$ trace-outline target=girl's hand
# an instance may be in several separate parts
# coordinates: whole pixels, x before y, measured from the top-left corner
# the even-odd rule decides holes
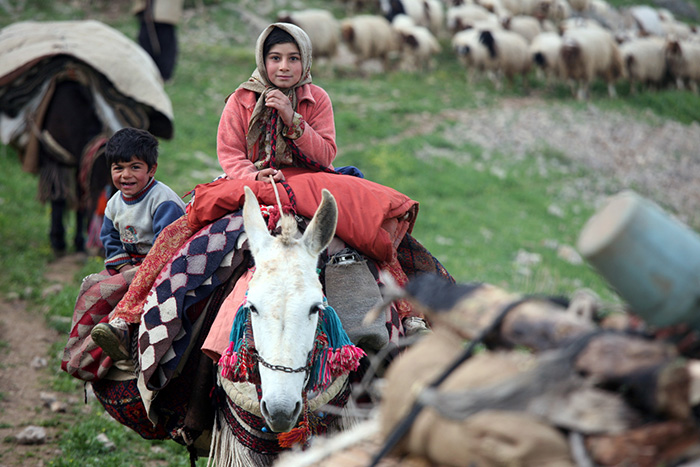
[[[272,168],[264,168],[259,171],[256,175],[256,180],[268,182],[271,175],[276,184],[277,183],[285,180],[283,173],[279,170]]]
[[[273,89],[266,96],[265,105],[270,108],[275,108],[278,112],[280,117],[286,126],[291,126],[293,122],[294,111],[290,99],[283,93],[277,89]]]

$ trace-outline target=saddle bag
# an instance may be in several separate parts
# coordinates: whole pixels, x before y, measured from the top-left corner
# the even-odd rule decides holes
[[[368,353],[375,353],[381,349],[389,343],[389,332],[386,325],[387,320],[385,314],[380,314],[374,322],[365,326],[362,321],[367,313],[382,300],[381,294],[377,280],[370,270],[367,261],[356,251],[346,248],[330,258],[325,267],[325,282],[326,294],[329,305],[335,309],[349,338],[353,343]]]

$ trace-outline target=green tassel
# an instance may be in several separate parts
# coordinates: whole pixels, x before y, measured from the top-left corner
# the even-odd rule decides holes
[[[234,351],[238,352],[245,339],[244,340],[248,319],[249,321],[250,309],[245,302],[241,306],[236,313],[232,327],[229,341],[234,343]]]
[[[347,345],[353,345],[353,344],[343,327],[341,322],[335,310],[331,306],[326,305],[322,314],[321,312],[322,320],[322,329],[328,337],[329,345],[332,349],[337,349]]]

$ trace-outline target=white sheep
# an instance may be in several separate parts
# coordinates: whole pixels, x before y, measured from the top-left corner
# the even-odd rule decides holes
[[[531,43],[535,36],[536,36],[542,32],[541,22],[533,16],[525,15],[517,15],[515,16],[509,16],[501,18],[501,22],[504,29],[517,33],[524,37],[528,43]]]
[[[394,17],[400,14],[404,14],[412,18],[418,26],[422,26],[426,27],[436,36],[443,33],[445,22],[445,8],[441,0],[379,0],[380,8],[387,20],[393,21]]]
[[[572,8],[567,0],[548,0],[550,1],[540,3],[534,16],[542,22],[547,21],[557,23],[572,16]]]
[[[664,32],[664,35],[670,39],[687,40],[692,37],[694,32],[692,27],[685,23],[675,20],[670,20],[666,21],[661,21],[661,27]]]
[[[605,29],[597,20],[590,18],[586,18],[578,16],[574,16],[563,20],[558,23],[558,29],[559,33],[563,35],[569,30],[583,28],[583,29],[596,28],[603,30]]]
[[[473,3],[480,6],[484,8],[488,11],[498,16],[503,16],[511,13],[504,7],[502,0],[473,0]],[[465,2],[464,4],[469,4],[469,2]]]
[[[619,47],[621,57],[624,64],[624,75],[630,83],[630,89],[631,93],[635,94],[637,90],[637,82],[655,88],[663,83],[666,78],[667,68],[666,64],[665,49],[666,41],[662,38],[652,36],[633,39],[623,43]]]
[[[589,0],[568,0],[568,2],[571,8],[575,11],[580,13],[589,10],[591,6],[591,1]]]
[[[381,59],[385,70],[390,69],[390,61],[398,55],[399,47],[397,35],[390,22],[384,16],[366,14],[343,18],[340,23],[342,40],[355,55],[357,65],[372,59]]]
[[[547,82],[551,84],[559,75],[560,67],[559,63],[560,59],[560,51],[562,43],[562,38],[557,32],[542,32],[534,38],[529,47],[529,52],[533,62],[533,66],[546,78]]]
[[[583,100],[590,98],[589,90],[590,85],[594,79],[598,77],[604,79],[608,86],[608,93],[610,97],[616,97],[615,83],[622,74],[622,63],[618,47],[612,34],[607,30],[597,27],[579,27],[567,30],[563,35],[560,56],[560,75],[571,84],[572,90],[578,99]]]
[[[523,84],[527,87],[527,80],[525,79],[531,68],[531,61],[527,41],[520,35],[514,32],[502,29],[494,29],[490,30],[481,30],[479,38],[480,42],[485,45],[489,53],[492,62],[486,62],[491,65],[496,73],[496,84],[497,88],[501,87],[502,82],[501,78],[504,77],[512,84],[515,76],[519,75],[523,77]]]
[[[315,58],[325,57],[331,59],[336,55],[341,40],[340,27],[339,21],[335,18],[331,12],[321,9],[308,9],[292,12],[282,11],[278,14],[277,21],[282,22],[292,23],[304,30],[308,35],[312,45],[313,57]]]
[[[687,85],[693,93],[697,93],[700,80],[700,43],[691,41],[668,40],[666,46],[665,51],[669,72],[676,82],[678,89],[684,89]]]
[[[471,28],[476,24],[474,23],[496,17],[494,14],[482,6],[475,4],[464,4],[462,5],[448,8],[446,14],[446,25],[449,32],[453,35],[460,31]]]
[[[438,54],[441,50],[440,44],[436,37],[432,34],[428,28],[416,25],[411,18],[406,15],[397,15],[391,23],[398,35],[401,62],[400,67],[407,71],[429,70],[434,68],[434,55]]]

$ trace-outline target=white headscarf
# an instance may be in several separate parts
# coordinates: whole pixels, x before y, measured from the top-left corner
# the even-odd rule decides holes
[[[256,42],[256,68],[248,80],[239,85],[239,87],[256,92],[259,96],[249,122],[248,132],[246,140],[249,153],[256,143],[260,143],[258,147],[263,150],[265,140],[270,139],[266,132],[266,125],[270,118],[270,109],[265,106],[265,98],[268,92],[273,89],[279,89],[269,81],[263,54],[265,41],[274,28],[279,28],[290,34],[295,41],[301,55],[302,71],[302,76],[298,83],[283,91],[291,100],[293,108],[296,112],[297,103],[296,89],[305,84],[313,82],[310,71],[312,60],[312,46],[308,35],[298,26],[288,23],[279,22],[270,25],[261,33]],[[280,122],[277,126],[277,137],[276,160],[286,164],[291,164],[292,160],[291,155],[286,150],[288,146],[281,135],[283,126]],[[265,159],[269,158],[270,154],[266,154]]]

